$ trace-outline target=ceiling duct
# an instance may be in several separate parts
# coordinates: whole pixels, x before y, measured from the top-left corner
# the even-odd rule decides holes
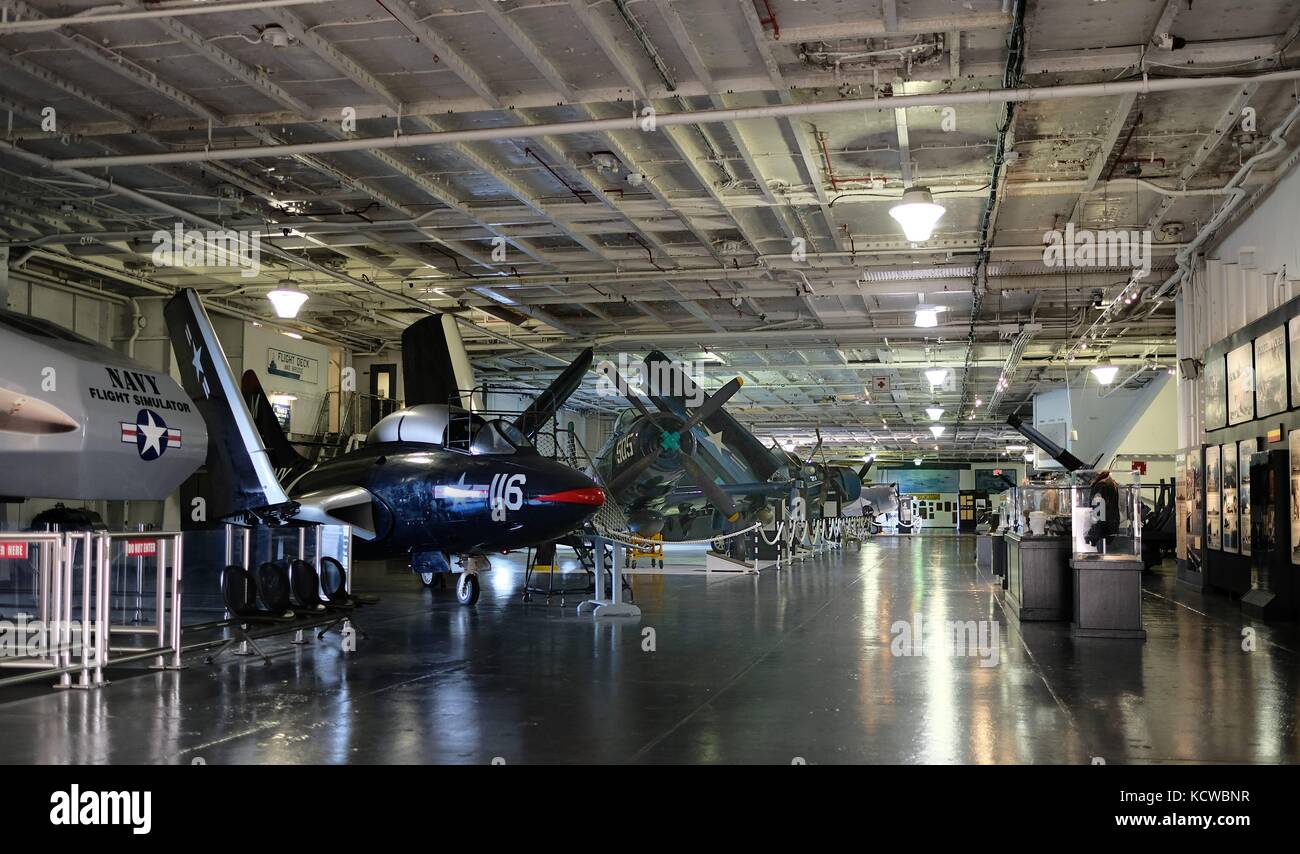
[[[1034,335],[1042,329],[1041,324],[1034,323],[1023,325],[1012,343],[1011,349],[1003,366],[994,392],[988,403],[988,411],[990,415],[995,413],[1017,370],[1027,345]]]

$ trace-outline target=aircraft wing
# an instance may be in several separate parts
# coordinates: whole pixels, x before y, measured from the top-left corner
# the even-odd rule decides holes
[[[369,541],[376,537],[373,507],[374,495],[365,488],[358,486],[349,486],[319,490],[296,496],[294,500],[299,504],[296,519],[323,524],[351,524],[355,536]]]

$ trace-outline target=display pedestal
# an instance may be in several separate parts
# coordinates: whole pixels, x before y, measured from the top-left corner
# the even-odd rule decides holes
[[[1070,619],[1072,590],[1070,558],[1071,548],[1070,538],[1063,536],[1032,536],[1012,532],[1005,535],[1006,553],[1007,603],[1017,618],[1023,621],[1064,621]]]
[[[976,558],[977,570],[986,575],[992,575],[992,534],[980,534],[977,539],[977,553]]]
[[[1141,559],[1132,555],[1116,556],[1076,556],[1070,562],[1073,578],[1073,620],[1071,624],[1071,634],[1077,637],[1146,639],[1146,632],[1142,629],[1141,606],[1143,565]]]

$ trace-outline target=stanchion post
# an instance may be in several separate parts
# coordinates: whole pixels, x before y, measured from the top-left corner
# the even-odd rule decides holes
[[[183,582],[183,535],[179,532],[172,537],[172,576],[171,599],[171,622],[170,627],[172,656],[171,665],[173,669],[181,669],[182,637],[182,615],[181,611]]]

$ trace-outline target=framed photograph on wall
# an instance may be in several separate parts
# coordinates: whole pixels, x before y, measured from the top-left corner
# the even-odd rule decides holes
[[[1220,550],[1222,545],[1221,513],[1220,446],[1214,445],[1206,447],[1205,466],[1205,502],[1206,524],[1206,549]]]
[[[1228,423],[1233,426],[1255,419],[1255,412],[1253,347],[1251,343],[1246,343],[1228,352],[1227,359]]]
[[[1239,550],[1238,469],[1238,446],[1234,443],[1222,445],[1222,484],[1221,488],[1222,504],[1222,551],[1236,554]]]
[[[1198,447],[1187,451],[1187,478],[1186,489],[1188,506],[1187,511],[1188,551],[1199,553],[1203,545],[1203,501],[1204,489],[1202,453]]]
[[[1245,556],[1251,555],[1252,535],[1252,516],[1250,490],[1250,474],[1251,458],[1258,448],[1258,441],[1254,439],[1240,441],[1238,466],[1239,474],[1238,503],[1240,514],[1240,553]]]
[[[1289,433],[1290,481],[1290,524],[1292,548],[1292,564],[1300,564],[1300,430],[1294,430]]]
[[[1218,355],[1206,360],[1203,376],[1202,389],[1204,408],[1204,430],[1214,430],[1227,426],[1226,383],[1226,372],[1224,356]]]
[[[1254,360],[1256,399],[1256,417],[1260,418],[1286,411],[1288,403],[1287,360],[1286,348],[1287,328],[1280,326],[1254,339]]]

